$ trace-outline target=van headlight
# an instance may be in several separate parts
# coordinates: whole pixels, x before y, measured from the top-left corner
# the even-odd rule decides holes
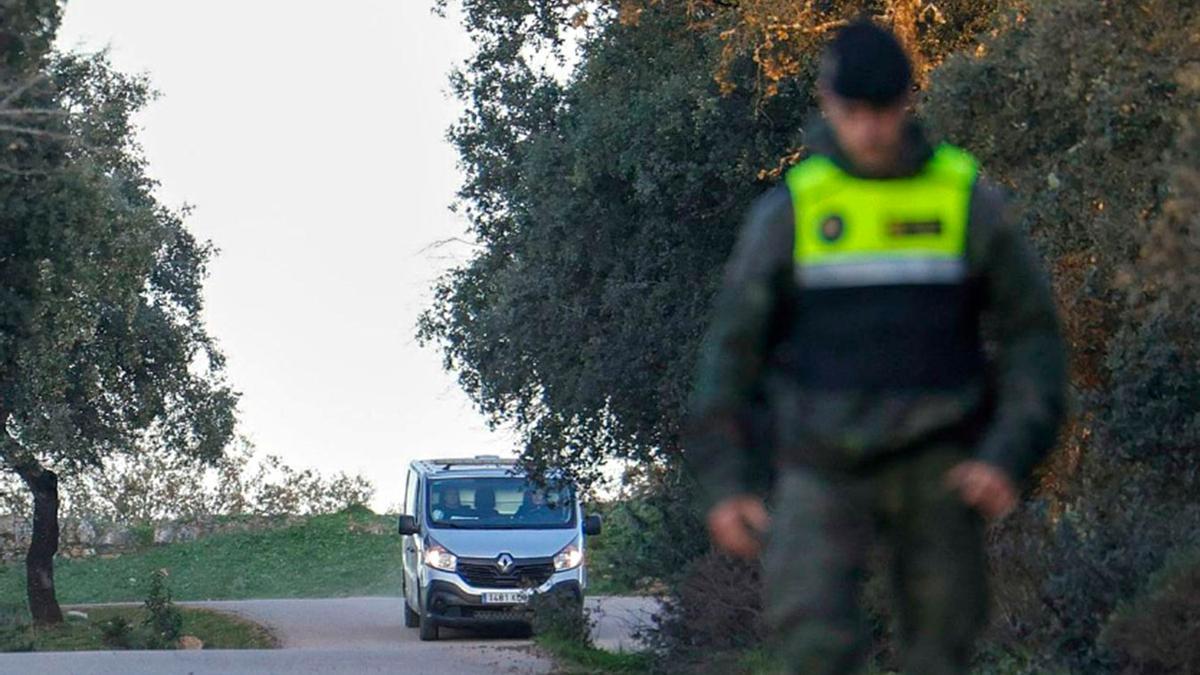
[[[457,557],[443,546],[432,540],[427,540],[423,556],[424,562],[427,566],[441,571],[452,572],[456,571],[457,561]]]
[[[553,559],[555,571],[563,571],[573,569],[579,566],[583,561],[583,552],[580,548],[577,541],[573,541],[556,554]]]

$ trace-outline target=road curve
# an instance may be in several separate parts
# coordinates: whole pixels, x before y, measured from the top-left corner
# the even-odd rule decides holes
[[[419,673],[455,675],[536,674],[553,672],[553,662],[535,652],[530,641],[502,634],[444,630],[438,642],[419,642],[416,630],[403,628],[401,602],[398,598],[368,597],[329,599],[290,599],[180,603],[231,612],[267,626],[281,639],[281,650],[125,651],[0,654],[0,674],[91,675],[283,675],[383,673]],[[597,622],[595,636],[598,644],[607,648],[634,648],[633,634],[639,624],[647,622],[655,604],[647,598],[589,598]]]

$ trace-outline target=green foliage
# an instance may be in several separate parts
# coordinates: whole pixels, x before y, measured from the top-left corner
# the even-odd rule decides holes
[[[32,462],[68,467],[97,464],[149,431],[161,444],[207,460],[219,456],[232,434],[235,395],[220,380],[223,359],[202,327],[200,289],[211,247],[195,240],[175,214],[155,202],[130,119],[152,97],[146,81],[113,72],[104,56],[57,55],[46,65],[45,81],[18,98],[19,105],[56,111],[31,132],[4,131],[0,142],[19,150],[10,154],[10,171],[0,172],[0,201],[11,218],[0,239],[9,260],[0,276],[0,321],[6,338],[0,342],[0,390],[9,435],[3,453],[10,465]]]
[[[731,655],[760,646],[765,634],[765,627],[761,619],[762,593],[759,564],[710,552],[691,561],[676,578],[658,616],[658,624],[649,636],[661,670],[671,673],[674,666],[705,664],[717,654]]]
[[[134,645],[134,626],[125,616],[116,616],[97,623],[101,636],[102,644],[111,649],[131,649]]]
[[[676,580],[689,563],[707,550],[706,536],[698,507],[689,497],[696,494],[692,481],[679,470],[626,476],[621,491],[615,499],[603,506],[604,534],[588,541],[590,590],[598,594],[648,590]]]
[[[650,672],[651,658],[648,654],[641,652],[614,652],[551,636],[540,636],[536,638],[537,645],[549,652],[556,660],[556,671],[569,675],[596,675],[634,673],[640,674]]]
[[[135,544],[139,547],[144,548],[151,547],[154,543],[154,528],[152,523],[148,522],[140,522],[129,527]]]
[[[62,600],[67,603],[139,602],[145,599],[144,581],[156,570],[169,569],[173,598],[183,600],[309,597],[346,597],[358,595],[395,595],[400,587],[401,542],[394,529],[394,520],[383,516],[342,513],[314,517],[294,526],[261,531],[217,534],[195,541],[155,547],[113,558],[89,558],[59,561],[55,573]],[[0,568],[0,602],[20,603],[24,589],[24,566],[13,564]]]
[[[33,639],[29,636],[30,623],[23,606],[16,604],[5,604],[0,607],[0,652],[23,652],[32,651],[34,647]]]
[[[0,209],[5,215],[0,241],[0,403],[0,464],[20,477],[33,491],[36,514],[29,556],[31,609],[38,624],[62,620],[54,595],[52,567],[59,531],[57,520],[57,472],[101,466],[111,457],[150,442],[203,462],[218,458],[233,435],[237,395],[223,382],[223,358],[203,326],[201,288],[212,246],[196,240],[183,224],[184,213],[169,210],[156,201],[131,120],[153,95],[145,79],[114,72],[104,55],[57,54],[49,51],[61,12],[61,3],[43,0],[5,1],[0,29],[0,146],[6,149],[0,168]]]
[[[0,4],[0,68],[27,69],[34,65],[49,51],[60,22],[62,9],[58,0],[6,0]]]
[[[572,643],[585,647],[593,647],[591,635],[594,623],[588,608],[584,607],[580,599],[570,592],[550,592],[537,594],[530,598],[530,608],[533,613],[533,618],[531,624],[534,634],[561,643]]]
[[[146,615],[142,625],[147,631],[147,643],[150,648],[161,649],[174,645],[180,636],[183,622],[182,614],[173,602],[170,589],[167,583],[167,571],[161,569],[151,572],[148,592],[144,604]]]
[[[14,623],[0,623],[0,651],[76,651],[174,649],[178,643],[152,645],[148,628],[144,625],[148,615],[143,607],[89,607],[86,611],[89,618],[71,621],[52,627],[32,628],[23,609],[15,616]],[[278,646],[278,640],[263,626],[233,615],[205,609],[181,608],[181,634],[195,636],[203,642],[206,649],[270,649]]]
[[[451,133],[469,177],[459,196],[483,249],[468,265],[451,272],[437,288],[434,306],[422,317],[421,336],[442,343],[448,367],[457,371],[464,388],[495,421],[513,422],[526,434],[528,459],[541,466],[563,466],[589,479],[600,460],[616,457],[673,458],[695,351],[723,259],[731,247],[741,210],[764,188],[752,178],[799,141],[800,120],[812,104],[807,92],[791,88],[758,111],[749,93],[722,97],[711,73],[719,46],[714,36],[693,32],[682,9],[669,2],[647,9],[636,28],[612,22],[582,39],[579,65],[564,86],[517,53],[502,62],[479,54],[455,80],[455,91],[472,105]],[[496,40],[492,25],[468,24],[479,41]]]
[[[1195,347],[1200,330],[1200,286],[1188,270],[1197,255],[1197,121],[1200,12],[1193,3],[1165,0],[1137,4],[1072,0],[1037,4],[1001,29],[980,57],[958,56],[937,72],[922,111],[935,127],[979,154],[989,173],[1013,187],[1021,200],[1027,226],[1051,264],[1075,360],[1073,381],[1083,414],[1049,484],[1053,509],[1033,509],[1004,524],[994,539],[993,557],[1002,614],[997,618],[1002,643],[1033,646],[1045,663],[1087,672],[1107,672],[1119,667],[1119,657],[1096,640],[1109,614],[1159,568],[1173,548],[1200,535],[1200,516],[1193,499],[1200,475],[1200,419],[1194,402],[1200,399],[1200,356]]]
[[[1195,638],[1200,632],[1200,549],[1193,548],[1172,558],[1148,583],[1145,591],[1131,602],[1123,604],[1109,621],[1101,636],[1102,641],[1122,657],[1126,672],[1168,674],[1194,673],[1200,671],[1200,645]]]
[[[793,66],[774,97],[753,96],[759,79],[753,40],[731,62],[719,30],[758,20],[753,12],[776,3],[643,3],[636,21],[619,21],[602,12],[575,34],[565,27],[572,14],[561,4],[512,1],[492,17],[479,1],[465,3],[477,54],[452,81],[468,112],[451,133],[468,176],[459,199],[481,248],[472,260],[443,279],[420,326],[423,339],[438,342],[466,390],[495,421],[513,423],[527,435],[526,459],[536,466],[561,465],[588,479],[606,458],[631,458],[658,469],[675,461],[683,399],[707,306],[742,212],[766,184],[758,176],[801,145],[802,118],[811,106],[812,40],[788,37]],[[1058,0],[1013,3],[1019,10],[1000,20],[978,50],[972,39],[1005,3],[937,3],[952,19],[917,35],[918,43],[958,51],[934,71],[918,110],[934,132],[977,153],[988,176],[1013,189],[1024,224],[1051,270],[1073,354],[1072,376],[1079,416],[1043,481],[1041,499],[991,532],[998,609],[990,652],[996,672],[1113,672],[1130,657],[1098,639],[1113,610],[1139,593],[1176,547],[1200,535],[1200,511],[1193,503],[1200,475],[1200,202],[1200,9],[1190,0]],[[686,509],[650,509],[637,502],[612,514],[618,534],[701,536]],[[537,60],[562,48],[564,34],[577,37],[578,59],[569,77],[557,78]],[[735,85],[725,97],[712,76],[718,71]],[[902,3],[863,3],[877,14]]]

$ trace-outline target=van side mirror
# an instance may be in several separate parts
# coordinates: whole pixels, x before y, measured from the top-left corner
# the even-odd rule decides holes
[[[398,522],[398,532],[402,535],[413,535],[419,533],[419,525],[414,515],[400,515]]]
[[[602,530],[602,516],[595,514],[589,515],[584,519],[583,530],[584,535],[591,536],[600,535]]]

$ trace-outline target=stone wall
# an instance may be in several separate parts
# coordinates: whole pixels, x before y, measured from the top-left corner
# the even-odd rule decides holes
[[[114,557],[123,553],[151,546],[193,541],[213,534],[262,530],[288,526],[304,520],[294,516],[247,516],[234,518],[205,518],[180,521],[159,521],[143,523],[121,523],[69,517],[61,519],[59,556],[65,558],[82,558],[94,556]],[[0,561],[9,562],[23,560],[28,547],[31,530],[30,522],[27,518],[4,513],[0,518]]]

